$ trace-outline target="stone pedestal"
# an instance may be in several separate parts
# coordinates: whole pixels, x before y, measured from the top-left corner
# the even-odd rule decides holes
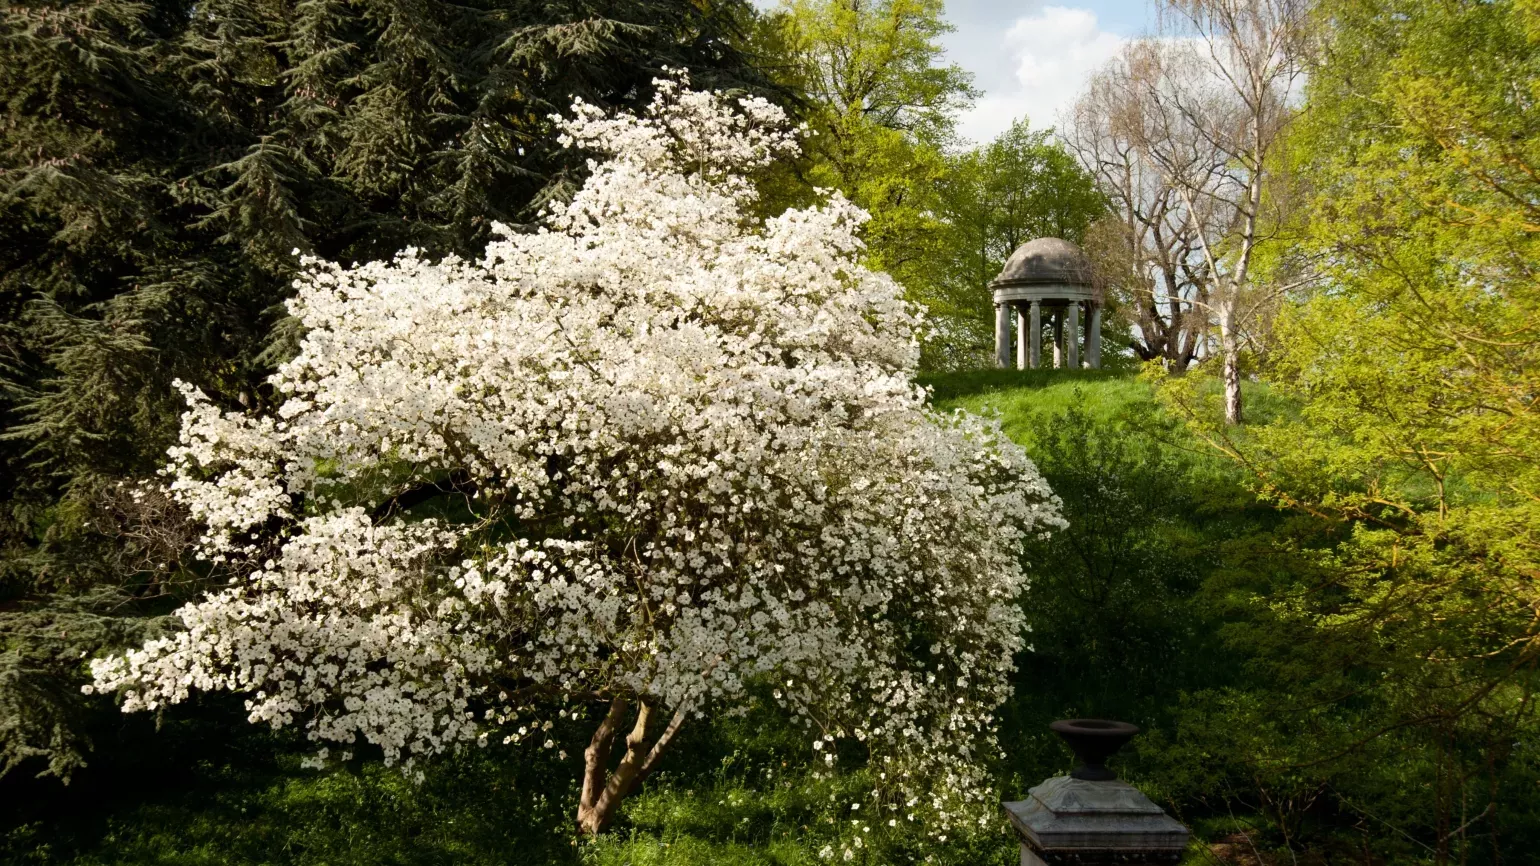
[[[1172,818],[1131,785],[1120,780],[1090,781],[1063,776],[1050,779],[1031,789],[1026,800],[1002,804],[1019,837],[1022,851],[1021,866],[1150,866],[1176,864],[1187,846],[1188,829]]]

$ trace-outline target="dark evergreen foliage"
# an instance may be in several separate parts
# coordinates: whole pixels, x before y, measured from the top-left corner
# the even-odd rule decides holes
[[[0,486],[0,773],[31,757],[47,760],[44,769],[65,776],[83,760],[81,659],[106,640],[139,636],[194,587],[196,569],[173,568],[185,528],[168,502],[128,491],[120,482],[153,474],[175,436],[181,406],[171,382],[184,379],[230,405],[263,402],[263,376],[292,344],[281,311],[300,251],[343,261],[390,257],[409,245],[437,254],[476,252],[495,220],[520,225],[541,202],[570,188],[579,166],[556,150],[547,119],[576,97],[618,108],[647,100],[650,80],[665,67],[688,67],[699,84],[762,90],[762,80],[743,59],[741,33],[754,14],[741,0],[469,0],[453,3],[431,0],[21,0],[0,11],[0,413]]]

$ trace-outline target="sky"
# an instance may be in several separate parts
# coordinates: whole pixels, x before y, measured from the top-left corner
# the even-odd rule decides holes
[[[957,29],[942,40],[950,60],[973,73],[975,85],[984,95],[960,119],[960,132],[975,143],[987,142],[1009,127],[1016,118],[1026,117],[1033,128],[1041,129],[1056,125],[1057,117],[1072,104],[1090,74],[1117,51],[1125,41],[1154,29],[1153,6],[1146,0],[1062,0],[1063,5],[1032,0],[947,0],[946,17]]]
[[[984,95],[960,119],[960,133],[975,143],[986,143],[1009,127],[1016,118],[1026,117],[1033,128],[1055,127],[1058,115],[1070,106],[1091,72],[1112,56],[1125,41],[1153,29],[1153,4],[1148,0],[1059,0],[1058,4],[1041,0],[946,0],[946,18],[957,30],[941,39],[950,61],[973,73],[975,85]],[[761,9],[775,8],[779,0],[752,0]]]

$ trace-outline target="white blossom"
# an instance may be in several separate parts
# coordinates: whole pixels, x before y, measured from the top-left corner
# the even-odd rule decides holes
[[[244,692],[252,722],[303,726],[318,744],[373,744],[403,763],[497,735],[519,741],[537,716],[576,696],[625,693],[698,713],[744,711],[760,682],[810,727],[814,747],[857,741],[900,798],[920,797],[944,823],[983,791],[976,758],[994,753],[991,710],[1006,696],[1013,655],[1023,647],[1021,538],[1060,525],[1053,497],[1025,455],[988,419],[932,411],[913,380],[921,321],[892,279],[863,267],[857,230],[867,215],[835,193],[819,206],[756,220],[750,172],[796,150],[782,112],[768,102],[694,91],[675,73],[643,116],[610,116],[580,101],[559,125],[563,142],[593,154],[590,177],[570,202],[549,208],[535,233],[500,228],[481,259],[431,261],[409,249],[394,260],[349,267],[308,258],[289,308],[306,329],[300,352],[270,380],[284,402],[270,414],[223,410],[189,387],[180,444],[170,455],[168,488],[207,527],[201,552],[237,570],[238,580],[179,612],[184,630],[92,664],[96,689],[118,691],[126,711],[183,701],[194,688]],[[442,493],[412,508],[401,497],[430,485]]]

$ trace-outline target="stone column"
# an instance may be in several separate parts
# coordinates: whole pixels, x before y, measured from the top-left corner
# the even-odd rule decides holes
[[[1067,308],[1065,317],[1067,328],[1065,336],[1067,367],[1072,370],[1080,370],[1079,334],[1081,327],[1079,302],[1071,302]]]
[[[1100,369],[1101,353],[1101,337],[1100,333],[1101,323],[1102,305],[1098,302],[1091,302],[1090,307],[1090,321],[1087,336],[1087,344],[1088,366],[1094,369]]]
[[[1030,310],[1028,330],[1029,338],[1029,358],[1030,368],[1037,369],[1041,362],[1041,306],[1039,300],[1031,300],[1030,305]]]
[[[1064,308],[1055,308],[1052,317],[1053,359],[1053,365],[1055,369],[1062,368],[1064,363]]]
[[[1009,366],[1010,352],[1010,335],[1009,312],[1008,306],[997,302],[995,306],[996,318],[995,336],[996,346],[996,361],[998,367],[1005,368]]]
[[[1027,312],[1019,305],[1014,306],[1016,325],[1016,368],[1023,370],[1028,368],[1028,362],[1029,346]]]

